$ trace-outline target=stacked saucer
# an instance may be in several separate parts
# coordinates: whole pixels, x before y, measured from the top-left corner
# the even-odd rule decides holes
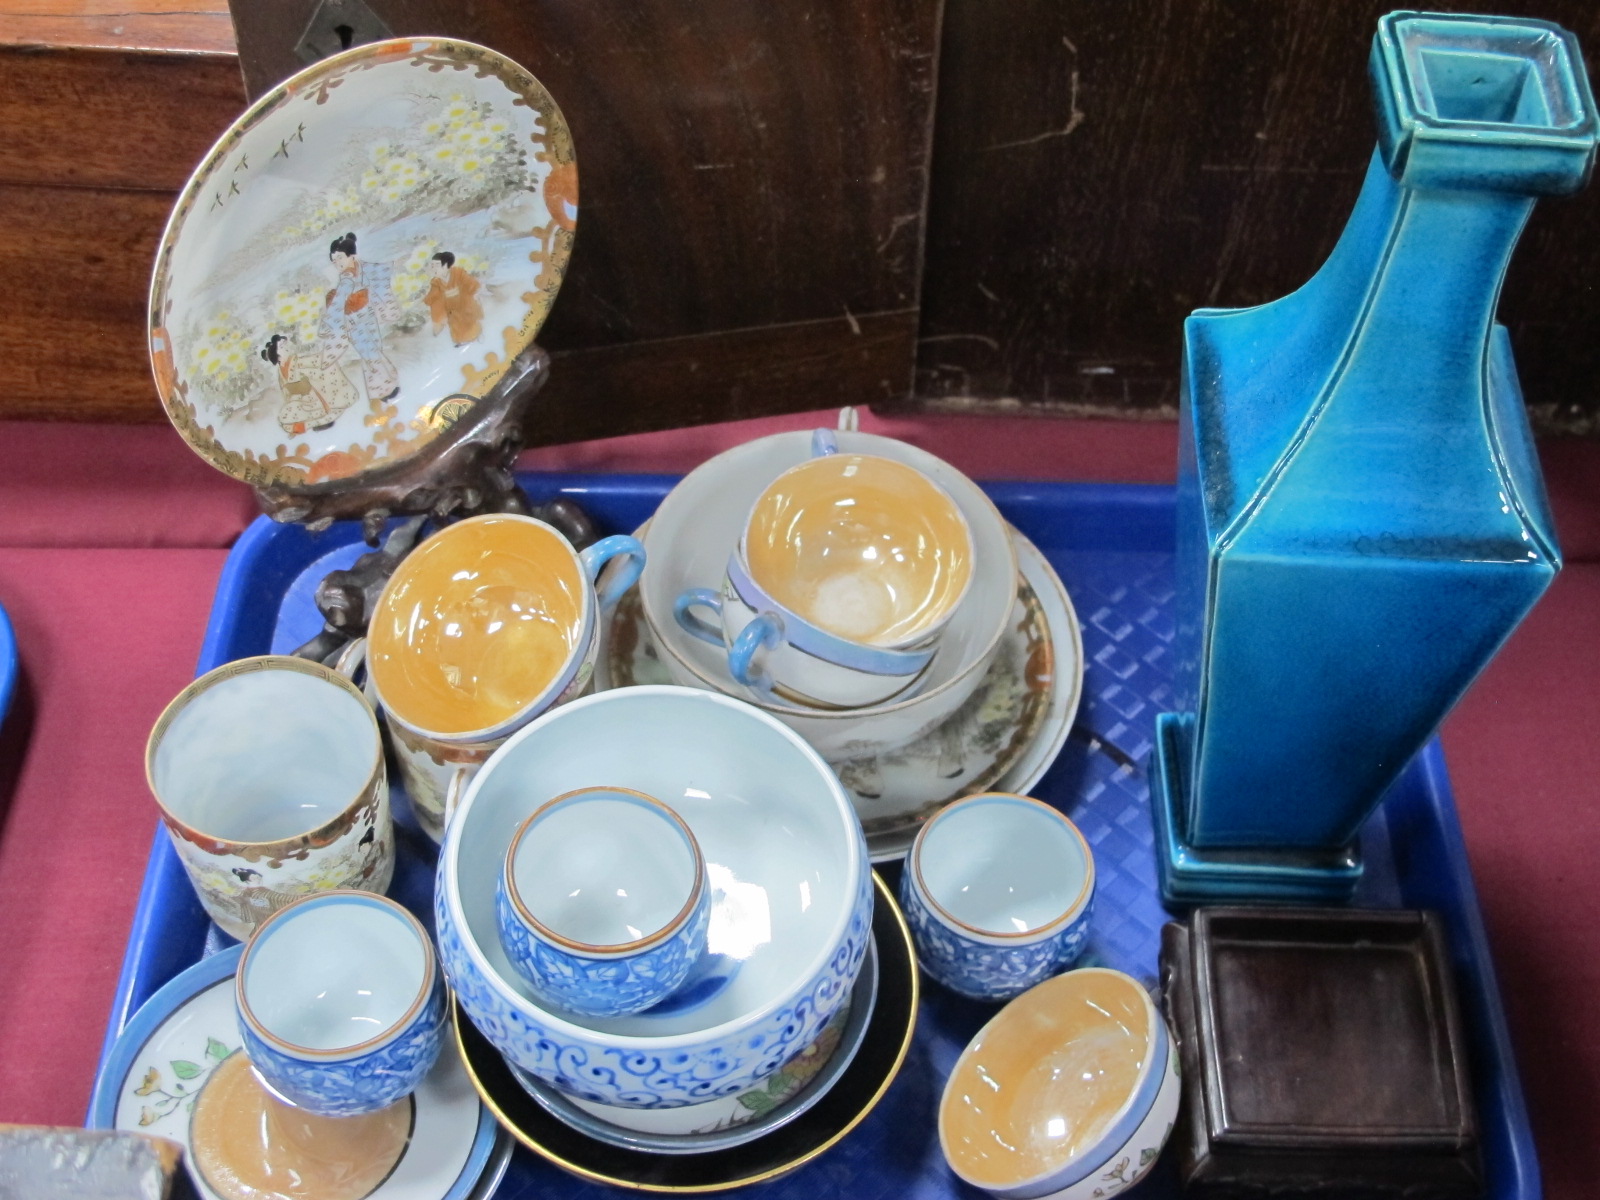
[[[463,1052],[483,1098],[528,1146],[582,1173],[603,1175],[608,1154],[632,1154],[640,1140],[674,1146],[686,1162],[738,1151],[766,1156],[800,1136],[810,1151],[779,1156],[793,1166],[816,1149],[817,1112],[856,1070],[865,1042],[904,1046],[912,1022],[913,960],[899,912],[875,884],[858,821],[834,773],[795,733],[742,701],[681,687],[635,687],[588,696],[548,712],[508,740],[479,771],[451,821],[439,863],[435,901],[441,960],[465,1021],[459,1023]],[[625,823],[598,813],[595,805],[628,803],[671,811],[703,869],[710,900],[702,947],[666,996],[634,1011],[607,1011],[524,972],[520,942],[506,935],[505,864],[555,811],[587,826]],[[551,915],[577,889],[538,878],[523,892],[530,912],[553,938],[572,932]],[[872,1103],[899,1065],[900,1052],[867,1064],[874,1086],[855,1085],[852,1124]],[[539,863],[558,876],[583,852],[580,842],[555,827]],[[601,963],[591,990],[612,995],[627,985],[621,965]],[[642,864],[636,875],[649,891],[656,882]],[[564,815],[563,803],[575,796],[586,803]],[[905,1001],[883,1006],[886,991]]]
[[[1078,621],[1059,578],[1034,547],[1006,523],[987,496],[966,476],[936,457],[898,440],[845,430],[826,431],[838,455],[887,461],[915,471],[951,500],[971,540],[970,580],[938,634],[936,652],[914,684],[878,703],[832,707],[801,703],[793,689],[742,684],[736,645],[713,644],[679,615],[686,595],[718,591],[726,598],[743,585],[730,566],[730,549],[746,540],[775,483],[814,460],[815,435],[797,431],[758,439],[714,457],[679,482],[639,534],[653,563],[641,581],[638,596],[619,606],[603,656],[603,687],[666,680],[742,698],[796,731],[839,772],[865,829],[874,862],[901,858],[922,821],[960,796],[993,789],[1026,792],[1038,782],[1064,742],[1081,694],[1083,663]]]

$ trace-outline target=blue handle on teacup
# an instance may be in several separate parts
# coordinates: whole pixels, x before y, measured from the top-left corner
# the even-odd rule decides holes
[[[826,428],[819,428],[813,431],[811,445],[811,453],[813,457],[821,457],[838,453],[837,437],[834,430]]]
[[[776,650],[784,641],[784,621],[775,613],[763,612],[752,620],[735,639],[728,652],[729,670],[734,679],[765,697],[772,698],[772,680],[770,674],[764,671],[757,673],[754,666],[754,659],[759,649]]]
[[[615,604],[627,590],[637,582],[645,566],[646,554],[644,546],[635,538],[625,535],[614,535],[602,539],[580,552],[579,556],[591,581],[597,581],[602,568],[612,559],[621,555],[630,555],[630,560],[597,596],[600,607],[605,610]]]
[[[697,606],[709,608],[720,616],[722,599],[719,593],[711,589],[698,588],[685,590],[674,603],[674,616],[683,629],[698,639],[721,648],[724,642],[721,624],[714,625],[690,610]]]

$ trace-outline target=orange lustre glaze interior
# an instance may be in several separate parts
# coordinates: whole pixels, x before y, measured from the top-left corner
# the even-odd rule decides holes
[[[191,1124],[191,1144],[196,1168],[215,1192],[226,1200],[360,1200],[371,1193],[392,1171],[411,1135],[413,1101],[408,1097],[378,1112],[352,1117],[324,1117],[281,1103],[264,1092],[242,1050],[222,1061],[197,1098]]]
[[[958,507],[936,484],[905,464],[873,456],[837,454],[812,459],[780,476],[759,498],[748,521],[745,545],[750,576],[776,600],[821,629],[858,642],[883,646],[902,645],[941,619],[960,598],[970,577],[972,553],[968,530]]]
[[[406,558],[387,587],[370,625],[369,668],[385,705],[406,722],[428,732],[454,734],[488,729],[518,713],[558,678],[582,631],[584,593],[587,586],[565,542],[553,531],[515,518],[489,517],[460,522],[427,540]]]
[[[1113,974],[1087,970],[1059,976],[1028,991],[1009,1004],[963,1053],[946,1087],[939,1115],[940,1136],[948,1159],[960,1175],[981,1186],[1011,1185],[1038,1178],[1059,1168],[1100,1138],[1133,1092],[1150,1046],[1147,1002],[1130,979]]]

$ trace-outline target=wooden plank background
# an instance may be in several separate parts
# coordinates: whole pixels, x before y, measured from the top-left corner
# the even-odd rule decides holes
[[[801,0],[776,5],[737,0],[652,0],[646,5],[506,3],[459,6],[446,0],[375,0],[370,6],[396,34],[446,33],[495,47],[531,70],[558,100],[572,130],[582,185],[577,243],[560,298],[541,339],[557,361],[534,418],[536,440],[555,441],[845,403],[894,403],[911,394],[924,203],[931,140],[940,0]],[[234,12],[246,82],[253,97],[299,66],[291,53],[315,0],[288,0],[274,5],[237,4]]]
[[[1246,306],[1278,298],[1307,281],[1330,251],[1355,200],[1376,138],[1366,61],[1377,19],[1395,6],[1387,0],[1126,0],[1117,4],[1006,0],[1004,19],[984,0],[946,0],[916,391],[938,406],[1170,417],[1174,411],[1183,317],[1199,305]],[[1600,185],[1573,198],[1541,201],[1513,261],[1499,313],[1512,334],[1527,402],[1542,429],[1594,434],[1600,425]],[[1600,8],[1590,0],[1488,0],[1441,6],[1451,11],[1489,11],[1551,19],[1575,31],[1593,62],[1600,61]]]
[[[1304,283],[1331,247],[1354,199],[1375,135],[1364,63],[1375,22],[1388,5],[1367,0],[1130,0],[1116,5],[1046,0],[804,0],[773,6],[738,0],[658,0],[618,8],[523,1],[367,0],[395,33],[445,33],[495,45],[537,73],[564,107],[579,151],[583,216],[569,277],[543,338],[558,363],[529,434],[541,443],[842,403],[1145,417],[1172,415],[1182,318],[1197,305],[1261,303]],[[292,52],[315,0],[237,4],[237,48],[219,0],[153,0],[135,12],[103,0],[38,0],[14,14],[0,1],[0,133],[12,151],[0,167],[0,250],[50,263],[28,295],[1,310],[0,417],[159,421],[141,332],[148,266],[176,188],[227,122],[254,96],[301,65]],[[1600,434],[1599,187],[1571,199],[1541,203],[1522,241],[1502,301],[1535,422],[1545,431]],[[1564,23],[1600,56],[1600,9],[1589,0],[1494,0],[1450,6],[1538,15]]]

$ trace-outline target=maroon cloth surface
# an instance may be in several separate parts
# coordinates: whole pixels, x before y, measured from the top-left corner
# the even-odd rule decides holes
[[[214,589],[226,552],[218,548],[160,550],[0,548],[0,600],[14,624],[23,678],[0,741],[0,1009],[0,1121],[81,1125],[156,820],[143,772],[143,740],[164,706],[192,677]]]
[[[1600,571],[1600,561],[1571,562],[1446,722],[1443,742],[1526,1093],[1549,1199],[1565,1200],[1600,1195],[1600,879],[1594,852],[1600,844]],[[1600,470],[1589,476],[1591,494],[1600,490]],[[1594,446],[1590,463],[1600,468],[1600,446]]]
[[[149,727],[193,671],[223,550],[254,511],[248,492],[203,464],[166,428],[0,425],[0,548],[0,566],[0,601],[16,624],[27,684],[0,741],[0,893],[6,909],[0,952],[0,1120],[72,1124],[82,1121],[104,1026],[156,819],[143,779],[142,750]],[[1445,725],[1445,745],[1532,1115],[1548,1197],[1590,1197],[1600,1170],[1600,880],[1591,862],[1600,834],[1600,746],[1593,734],[1600,712],[1600,443],[1570,442],[1540,447],[1568,569]],[[861,428],[911,440],[980,479],[1017,478],[1163,482],[1172,478],[1177,433],[1171,424],[945,416],[883,418],[863,411]],[[813,413],[529,451],[522,465],[543,470],[679,472],[754,435],[835,423],[834,409]],[[95,468],[93,459],[138,467]]]
[[[226,547],[258,510],[250,490],[200,459],[167,424],[130,426],[32,422],[3,422],[0,431],[0,546]]]

